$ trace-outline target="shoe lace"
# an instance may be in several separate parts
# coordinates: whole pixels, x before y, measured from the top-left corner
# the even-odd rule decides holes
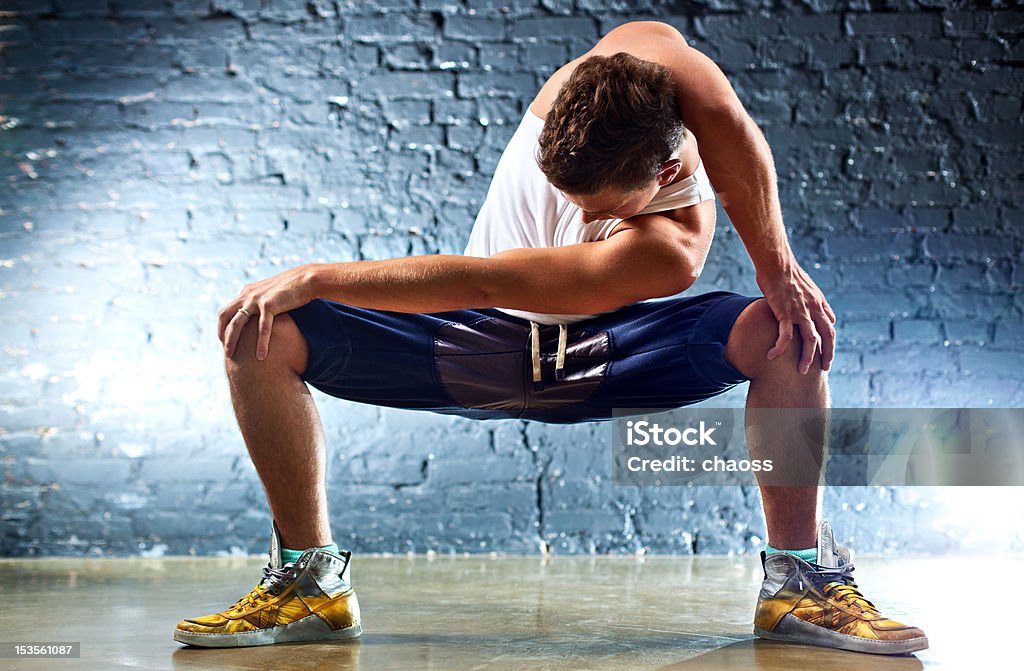
[[[834,597],[837,601],[847,603],[856,606],[859,610],[879,614],[878,608],[861,593],[853,579],[852,574],[854,567],[854,563],[846,563],[836,568],[831,568],[814,565],[806,572],[814,583],[825,595]]]
[[[231,610],[243,610],[247,608],[256,607],[268,600],[271,596],[275,596],[281,592],[295,576],[293,569],[295,564],[289,563],[278,569],[268,566],[263,568],[263,577],[254,589],[248,594],[239,599],[231,608]]]

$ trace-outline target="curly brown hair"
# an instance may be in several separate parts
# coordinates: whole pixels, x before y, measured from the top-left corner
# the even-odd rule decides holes
[[[577,195],[591,195],[609,186],[625,191],[632,191],[648,185],[679,146],[686,132],[681,120],[674,82],[670,71],[665,67],[621,52],[610,56],[592,56],[579,64],[561,88],[546,118],[539,142],[538,164],[552,185],[565,192]]]

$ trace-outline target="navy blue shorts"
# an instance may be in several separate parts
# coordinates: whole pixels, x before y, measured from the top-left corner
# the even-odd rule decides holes
[[[727,292],[714,292],[696,296],[631,304],[613,312],[568,325],[562,345],[563,359],[558,367],[559,325],[540,325],[536,342],[531,336],[531,322],[492,308],[459,310],[424,314],[365,309],[319,299],[289,313],[307,341],[310,353],[303,380],[326,394],[357,402],[485,419],[519,418],[554,423],[569,423],[611,419],[629,409],[670,409],[692,404],[720,394],[747,379],[722,357],[731,328],[742,310],[758,298]],[[539,351],[539,370],[535,372],[535,349]]]

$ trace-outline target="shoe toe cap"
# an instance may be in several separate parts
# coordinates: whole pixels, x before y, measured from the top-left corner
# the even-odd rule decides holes
[[[219,615],[210,615],[208,616],[183,620],[177,624],[176,629],[189,632],[198,633],[215,633],[222,630],[228,624],[228,620]]]
[[[880,640],[885,641],[905,641],[917,639],[927,639],[923,630],[917,627],[906,625],[896,621],[890,620],[883,620],[872,623],[873,634]]]

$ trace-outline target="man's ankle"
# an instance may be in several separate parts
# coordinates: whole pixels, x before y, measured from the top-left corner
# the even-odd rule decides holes
[[[282,562],[286,564],[288,563],[297,561],[305,550],[298,550],[287,548],[281,548]],[[337,554],[339,550],[338,546],[335,543],[331,543],[323,546],[316,546],[315,549],[322,549]]]
[[[765,551],[767,556],[778,553],[784,553],[792,555],[810,563],[816,562],[817,558],[817,548],[815,547],[804,549],[781,549],[775,548],[770,545],[766,544]]]

